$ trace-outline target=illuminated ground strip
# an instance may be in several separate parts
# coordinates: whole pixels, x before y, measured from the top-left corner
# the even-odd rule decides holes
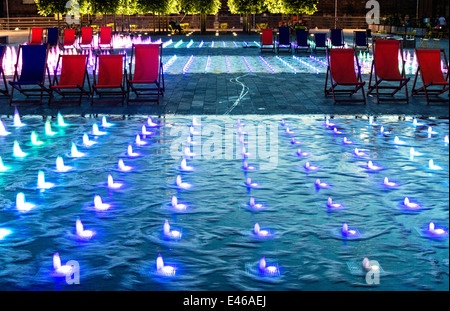
[[[223,42],[223,47],[226,48],[226,44],[225,41],[221,41]]]
[[[297,71],[296,70],[296,69],[289,64],[278,56],[275,57],[285,65],[291,69],[291,71],[292,69],[295,75]]]
[[[184,73],[182,74],[186,74],[193,61],[194,57],[192,54],[189,59],[183,68],[182,72]]]
[[[173,43],[172,39],[169,39],[169,40],[163,43],[163,48],[167,47],[168,46]]]
[[[174,46],[176,48],[178,48],[183,42],[183,40],[179,40]]]
[[[260,60],[273,72],[271,73],[275,73],[275,71],[273,67],[268,63],[264,57],[260,56],[259,55]]]
[[[233,42],[234,45],[237,49],[238,46],[236,42],[234,40]]]
[[[250,73],[253,73],[253,71],[250,65],[247,60],[244,56],[242,56],[245,63]]]
[[[202,40],[199,45],[198,48],[202,48],[204,44],[204,41]]]
[[[326,61],[321,60],[316,57],[312,55],[310,55],[309,58],[313,60],[313,61],[318,63],[325,67],[329,66],[328,65]]]
[[[231,67],[228,56],[225,56],[225,57],[227,72],[229,74],[231,70]]]
[[[254,41],[254,42],[258,47],[262,47],[261,46],[258,42]]]
[[[214,46],[214,42],[213,40],[210,47],[213,48]]]
[[[208,56],[205,68],[205,73],[207,73],[210,66],[211,58],[212,57],[208,55]]]
[[[318,75],[319,71],[316,67],[312,66],[305,62],[300,58],[295,56],[296,55],[293,55],[293,59],[299,62],[303,65],[308,67],[315,71]]]
[[[168,71],[166,70],[176,61],[177,57],[176,55],[172,56],[166,63],[163,67],[164,71]]]
[[[191,39],[187,45],[186,48],[190,48],[193,44],[195,42]]]

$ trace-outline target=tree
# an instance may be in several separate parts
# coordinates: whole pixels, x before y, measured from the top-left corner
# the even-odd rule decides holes
[[[221,6],[221,0],[180,0],[181,10],[187,14],[200,14],[201,28],[201,33],[204,33],[206,30],[206,15],[215,15],[219,10]]]
[[[180,4],[179,0],[137,0],[137,5],[139,10],[140,10],[144,13],[151,13],[155,16],[156,14],[158,17],[159,30],[161,29],[161,25],[160,16],[162,15],[179,13],[180,9]],[[154,23],[153,22],[155,28],[155,21]]]
[[[40,15],[47,16],[53,14],[64,14],[66,13],[68,9],[66,7],[67,0],[35,0],[36,6],[37,6],[37,10]]]
[[[296,14],[298,19],[300,14],[306,14],[310,15],[314,14],[317,10],[317,6],[318,0],[265,0],[268,9],[270,13],[277,14]]]
[[[257,14],[261,13],[266,9],[266,5],[265,0],[228,0],[228,6],[232,14],[243,14],[243,31],[250,31],[249,22],[249,14]]]
[[[317,8],[318,0],[280,0],[281,7],[284,14],[305,14],[310,15],[314,14],[317,10]]]
[[[128,17],[128,30],[130,30],[130,24],[131,24],[130,20],[130,16],[136,14],[140,13],[139,7],[137,2],[134,0],[120,0],[119,6],[117,14],[121,14],[122,16],[122,32],[124,29],[123,30],[124,20],[124,16],[127,15]]]

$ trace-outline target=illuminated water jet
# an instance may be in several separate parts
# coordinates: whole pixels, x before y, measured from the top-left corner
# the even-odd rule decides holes
[[[21,192],[16,195],[16,209],[20,211],[21,212],[27,212],[31,210],[31,209],[35,207],[35,204],[27,202],[26,201],[24,193]]]
[[[179,231],[170,229],[170,225],[167,219],[166,219],[163,226],[163,233],[166,238],[173,239],[181,239],[182,235],[183,234]]]
[[[90,240],[95,234],[95,232],[91,230],[85,230],[83,225],[80,219],[78,218],[77,218],[75,227],[76,231],[76,235],[78,239],[86,241]]]
[[[43,190],[52,188],[54,185],[54,183],[46,182],[45,179],[45,175],[43,171],[39,170],[38,173],[37,184],[37,188]]]

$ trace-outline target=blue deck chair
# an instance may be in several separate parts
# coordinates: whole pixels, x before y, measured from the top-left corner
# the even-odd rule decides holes
[[[298,53],[298,51],[305,50],[303,51],[309,52],[307,51],[311,52],[311,48],[308,42],[308,40],[309,32],[306,30],[297,30],[296,33],[296,41],[295,52]]]
[[[53,46],[58,44],[59,30],[57,27],[52,27],[54,28],[48,28],[47,31],[47,44]]]
[[[284,50],[281,50],[289,53],[292,52],[292,45],[290,41],[290,28],[288,27],[286,27],[282,26],[284,27],[279,27],[278,40],[277,46],[277,50],[278,54],[280,52],[280,48]]]
[[[9,96],[8,86],[6,80],[6,79],[3,68],[3,59],[5,52],[6,48],[4,47],[6,46],[0,45],[0,74],[2,78],[4,86],[4,90],[3,88],[0,88],[0,96]]]
[[[369,47],[367,35],[367,31],[354,31],[354,33],[353,48],[356,50],[364,50],[369,51]]]
[[[315,44],[314,50],[316,53],[317,49],[322,49],[320,50],[326,51],[327,47],[326,42],[327,38],[327,34],[325,33],[316,33],[314,34]]]
[[[345,44],[344,42],[343,33],[342,29],[330,29],[331,43],[332,47],[336,47],[343,48]]]
[[[13,80],[8,82],[12,86],[9,103],[22,103],[39,102],[41,105],[44,94],[49,96],[49,89],[45,85],[46,73],[50,84],[51,84],[49,70],[47,64],[48,46],[46,45],[19,45]],[[13,100],[13,95],[15,89],[27,97],[26,100]],[[22,68],[19,77],[18,66],[21,57],[22,63]],[[34,100],[34,101],[27,99],[31,96],[39,96],[39,100]]]

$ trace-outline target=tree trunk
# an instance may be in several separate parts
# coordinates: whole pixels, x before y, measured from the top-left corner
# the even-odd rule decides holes
[[[160,34],[161,30],[161,17],[159,13],[158,14],[158,31]]]
[[[153,14],[153,32],[156,33],[156,25],[155,14]]]
[[[130,19],[130,15],[128,15],[128,32],[132,31],[131,30],[131,29],[130,22],[131,24]]]
[[[201,24],[201,32],[203,35],[206,31],[206,15],[205,13],[201,13],[200,16],[201,20],[200,18]]]
[[[114,34],[116,31],[116,15],[114,12],[113,16],[114,28]]]

